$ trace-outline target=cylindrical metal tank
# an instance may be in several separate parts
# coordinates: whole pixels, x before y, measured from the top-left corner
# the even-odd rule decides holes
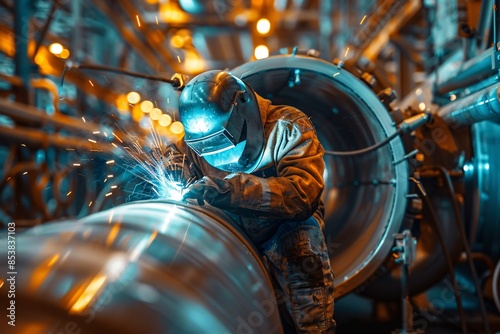
[[[325,231],[332,267],[335,273],[335,294],[337,298],[354,290],[366,281],[387,258],[394,243],[393,234],[399,232],[407,204],[408,180],[409,174],[407,162],[403,159],[405,152],[399,136],[382,148],[367,154],[351,156],[325,156]],[[311,57],[295,55],[281,55],[247,63],[230,71],[249,83],[258,94],[273,101],[274,104],[283,104],[295,106],[311,117],[323,146],[329,151],[349,151],[368,147],[385,139],[396,131],[396,125],[375,93],[362,81],[349,72],[329,62]]]
[[[0,263],[0,275],[3,291],[1,298],[3,310],[13,302],[15,326],[8,327],[8,333],[181,333],[283,333],[278,308],[271,284],[260,257],[229,217],[219,210],[171,201],[138,201],[88,216],[80,220],[49,223],[29,230],[12,234],[15,260],[10,268],[5,260]],[[3,259],[7,259],[7,238],[1,238],[0,253]],[[1,326],[8,325],[4,318]]]

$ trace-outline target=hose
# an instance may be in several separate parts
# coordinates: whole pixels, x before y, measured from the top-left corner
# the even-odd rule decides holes
[[[485,334],[489,334],[490,332],[487,316],[487,314],[476,271],[472,260],[472,256],[462,221],[459,208],[457,201],[456,196],[449,172],[442,166],[432,166],[422,169],[424,170],[428,169],[438,171],[443,177],[446,183],[447,188],[450,198],[452,201],[453,209],[456,220],[457,228],[459,232],[463,245],[465,251],[467,256],[467,261],[469,268],[471,272],[473,283],[475,287],[483,323]]]
[[[418,186],[416,187],[419,191],[422,196],[431,216],[431,220],[432,222],[441,245],[448,269],[450,277],[450,280],[452,284],[458,312],[459,312],[462,331],[463,334],[467,334],[467,328],[465,318],[465,314],[462,303],[460,295],[458,291],[458,287],[455,276],[453,264],[448,250],[445,243],[442,231],[439,225],[438,219],[432,203],[424,189],[424,187],[419,181],[415,180]]]
[[[389,136],[380,142],[368,147],[362,149],[351,151],[329,151],[327,149],[324,153],[328,155],[339,156],[350,156],[368,153],[373,151],[389,143],[390,141],[404,133],[408,133],[413,131],[419,127],[426,123],[431,119],[431,115],[428,113],[420,113],[405,120],[401,122],[397,130]]]
[[[498,287],[500,283],[499,279],[500,277],[500,260],[499,260],[496,266],[493,277],[492,283],[493,297],[495,305],[499,313],[500,313],[500,297],[498,289]]]

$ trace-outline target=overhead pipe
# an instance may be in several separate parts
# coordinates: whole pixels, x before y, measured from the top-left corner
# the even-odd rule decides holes
[[[437,113],[446,122],[452,126],[460,126],[471,125],[479,122],[488,120],[493,121],[500,121],[500,100],[499,84],[495,84],[466,97],[446,105],[438,110]]]
[[[480,15],[478,20],[478,24],[476,32],[477,36],[479,50],[483,51],[488,44],[488,40],[490,36],[490,29],[491,23],[493,18],[494,4],[493,0],[482,0],[481,3]]]
[[[94,122],[88,121],[83,122],[79,119],[61,114],[49,115],[43,110],[33,106],[17,102],[4,99],[0,99],[0,115],[4,115],[10,118],[16,122],[20,122],[26,124],[32,124],[42,128],[48,126],[58,129],[64,129],[72,132],[74,140],[83,140],[74,135],[77,134],[81,137],[82,136],[88,135],[100,129],[103,124],[98,124]],[[119,129],[114,129],[113,133],[127,143],[129,142],[128,137]],[[16,129],[23,129],[20,127],[15,127],[11,129],[15,134]]]
[[[492,76],[498,74],[498,70],[495,70],[492,65],[493,64],[492,60],[494,55],[494,51],[492,47],[466,62],[459,67],[453,75],[449,76],[449,79],[443,82],[436,84],[436,93],[443,95],[470,86],[482,80]]]

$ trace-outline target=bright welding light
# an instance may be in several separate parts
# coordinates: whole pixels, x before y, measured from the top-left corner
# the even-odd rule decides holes
[[[158,188],[158,193],[161,198],[166,198],[174,200],[181,200],[182,198],[182,193],[183,189],[182,185],[178,182],[177,181],[169,180],[166,177]]]
[[[181,187],[173,190],[170,193],[171,199],[176,200],[181,200],[183,196]]]

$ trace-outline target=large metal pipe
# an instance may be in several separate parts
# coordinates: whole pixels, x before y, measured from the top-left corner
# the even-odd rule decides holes
[[[144,201],[122,205],[109,210],[93,214],[80,220],[45,224],[24,232],[15,231],[14,222],[9,226],[14,242],[9,242],[5,237],[0,244],[1,257],[6,260],[0,262],[0,278],[6,292],[12,291],[14,295],[7,293],[1,295],[2,305],[15,305],[15,325],[9,333],[67,333],[69,329],[76,333],[283,333],[277,304],[269,278],[258,254],[230,218],[219,210],[170,201]],[[7,263],[8,244],[15,254],[15,262]]]
[[[500,99],[499,84],[495,84],[454,102],[448,104],[438,110],[437,113],[446,122],[453,127],[469,125],[488,120],[493,121],[500,121]]]

